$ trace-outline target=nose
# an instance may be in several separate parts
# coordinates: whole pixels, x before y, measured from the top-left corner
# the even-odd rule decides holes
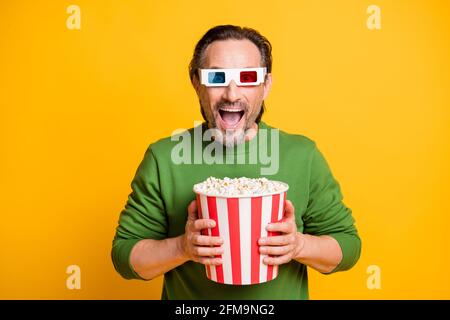
[[[225,89],[224,91],[223,98],[227,100],[232,102],[237,100],[239,97],[239,89],[233,79]]]

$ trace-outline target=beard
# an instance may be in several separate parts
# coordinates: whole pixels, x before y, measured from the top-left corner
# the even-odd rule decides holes
[[[217,134],[213,137],[215,137],[215,141],[219,142],[227,148],[232,148],[233,146],[241,144],[245,142],[245,130],[240,128],[232,130],[228,129],[223,134],[223,130],[219,130],[216,127],[217,131]]]
[[[248,104],[242,101],[233,102],[222,100],[213,106],[212,111],[206,113],[204,107],[200,101],[201,113],[209,128],[214,130],[213,137],[215,141],[219,142],[227,148],[230,148],[234,146],[245,142],[247,130],[254,130],[254,126],[255,120],[260,120],[263,112],[263,105],[259,108],[250,114],[250,108]],[[234,129],[219,129],[216,122],[216,118],[217,116],[221,117],[219,110],[225,107],[240,107],[244,112],[240,121],[241,121],[243,117],[244,123],[243,127]]]

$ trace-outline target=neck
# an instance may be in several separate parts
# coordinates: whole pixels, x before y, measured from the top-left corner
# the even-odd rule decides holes
[[[251,128],[246,130],[245,137],[245,141],[249,141],[253,139],[256,135],[259,128],[257,123],[254,122]]]

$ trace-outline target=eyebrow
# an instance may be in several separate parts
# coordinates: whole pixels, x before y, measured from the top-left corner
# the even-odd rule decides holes
[[[249,66],[242,68],[225,68],[214,66],[212,66],[206,69],[240,69],[255,68],[260,68],[260,66],[256,67]]]

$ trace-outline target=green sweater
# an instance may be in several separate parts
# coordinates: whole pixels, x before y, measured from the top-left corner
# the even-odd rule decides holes
[[[350,209],[344,205],[339,185],[334,178],[326,161],[314,142],[301,135],[295,135],[276,130],[279,134],[279,156],[276,164],[276,153],[272,152],[272,169],[268,170],[268,157],[264,157],[262,142],[268,141],[269,154],[272,147],[277,148],[276,141],[270,139],[273,128],[260,121],[257,137],[243,145],[246,149],[217,149],[215,153],[208,149],[208,154],[219,155],[222,150],[222,163],[207,164],[195,155],[196,151],[205,150],[211,142],[202,142],[198,135],[195,137],[194,128],[186,131],[192,138],[189,149],[179,152],[180,142],[169,138],[162,139],[150,145],[141,163],[131,184],[132,190],[125,207],[121,213],[112,248],[112,259],[117,272],[127,279],[141,279],[131,266],[129,260],[132,247],[141,239],[154,239],[158,240],[183,234],[187,217],[187,206],[195,197],[192,188],[194,184],[202,181],[211,176],[220,178],[227,177],[231,178],[244,176],[251,178],[261,177],[265,172],[268,179],[283,181],[289,184],[287,199],[291,200],[295,208],[296,222],[299,232],[314,235],[329,235],[337,240],[342,250],[343,259],[333,272],[350,269],[359,259],[361,244]],[[308,299],[308,283],[306,266],[293,260],[280,266],[278,277],[269,282],[253,285],[231,285],[219,284],[207,279],[204,265],[190,261],[168,272],[164,276],[162,299]],[[174,149],[175,154],[193,161],[173,161]],[[269,131],[266,140],[263,131]],[[196,128],[207,129],[204,124]],[[256,155],[259,161],[254,161]]]

